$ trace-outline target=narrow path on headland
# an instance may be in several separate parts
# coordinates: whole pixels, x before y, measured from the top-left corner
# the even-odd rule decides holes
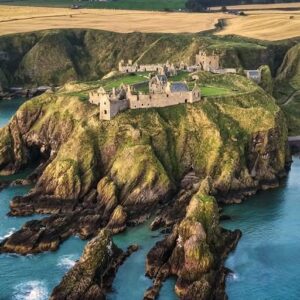
[[[297,90],[295,91],[289,96],[288,97],[282,105],[283,106],[285,106],[289,104],[296,96],[300,95],[300,90]]]
[[[75,14],[70,11],[70,14],[66,14],[48,15],[44,15],[32,17],[16,18],[8,19],[4,20],[0,20],[0,23],[5,23],[19,21],[27,20],[40,19],[48,18],[63,17],[67,17],[77,15],[79,14]],[[88,13],[84,13],[82,14],[86,14]]]

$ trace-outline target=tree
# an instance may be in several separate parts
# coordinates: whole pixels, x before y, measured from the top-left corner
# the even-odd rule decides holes
[[[206,9],[209,6],[210,2],[209,0],[187,0],[185,4],[185,6],[188,10],[196,12],[202,11]]]

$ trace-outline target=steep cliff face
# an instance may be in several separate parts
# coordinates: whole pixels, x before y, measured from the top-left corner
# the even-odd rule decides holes
[[[299,112],[300,108],[299,104],[300,96],[300,44],[298,43],[287,52],[281,65],[278,71],[274,87],[274,94],[284,113],[286,117],[289,130],[289,135],[293,136],[300,135],[300,129]]]
[[[257,68],[263,64],[269,64],[273,72],[278,68],[288,47],[287,43],[277,44],[271,44],[235,37],[221,37],[205,35],[201,36],[197,34],[184,35],[174,34],[148,34],[138,33],[122,34],[92,30],[72,30],[56,30],[22,34],[0,37],[0,51],[5,54],[5,60],[1,60],[0,80],[3,87],[14,84],[45,85],[53,84],[55,85],[62,84],[70,80],[90,80],[97,79],[117,67],[118,61],[122,59],[132,59],[141,63],[150,63],[171,61],[179,63],[183,61],[192,65],[195,61],[195,56],[200,47],[210,52],[216,51],[220,54],[222,65],[226,67],[242,67],[250,69]]]
[[[289,82],[291,86],[295,89],[298,89],[300,86],[300,44],[298,43],[287,52],[281,65],[278,71],[277,78],[276,78],[278,82],[282,81],[287,82]]]
[[[175,274],[178,278],[176,286],[177,293],[184,299],[192,299],[201,295],[213,298],[216,294],[212,292],[216,286],[224,286],[225,274],[221,264],[228,251],[234,247],[241,233],[223,231],[219,228],[217,201],[236,202],[259,189],[276,186],[280,177],[284,176],[289,157],[287,149],[287,130],[282,112],[271,97],[262,89],[239,75],[216,75],[210,80],[227,80],[233,87],[237,85],[242,93],[220,97],[210,97],[194,104],[186,104],[163,108],[126,111],[119,114],[112,121],[99,121],[98,107],[91,105],[78,94],[84,85],[74,85],[77,90],[69,94],[67,85],[56,93],[50,92],[24,103],[6,127],[0,130],[0,165],[2,174],[15,172],[26,165],[34,158],[44,162],[34,189],[24,197],[16,197],[11,202],[11,215],[26,215],[34,213],[51,213],[50,217],[28,223],[0,244],[0,252],[33,253],[57,249],[60,243],[74,233],[83,238],[94,236],[101,227],[114,233],[124,230],[127,224],[134,224],[144,217],[162,207],[154,225],[171,227],[172,232],[159,250],[153,250],[162,260],[150,259],[148,275],[154,278],[154,289],[147,291],[146,299],[153,299],[161,284],[161,278]],[[225,290],[216,290],[222,296]]]

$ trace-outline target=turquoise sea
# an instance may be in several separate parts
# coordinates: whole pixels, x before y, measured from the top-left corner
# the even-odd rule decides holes
[[[222,222],[224,227],[232,229],[238,228],[242,230],[243,234],[235,252],[231,254],[227,261],[226,266],[235,272],[227,281],[227,291],[229,299],[236,300],[244,299],[251,300],[262,300],[264,299],[281,300],[285,299],[294,300],[300,299],[300,287],[299,283],[300,275],[300,182],[300,159],[294,156],[294,162],[288,177],[281,187],[277,189],[261,192],[247,200],[242,205],[237,205],[227,206],[224,212],[232,217],[231,221]]]
[[[225,207],[225,213],[232,216],[232,220],[221,223],[224,227],[232,229],[240,228],[243,232],[243,236],[235,252],[231,254],[225,265],[235,272],[227,281],[227,292],[230,299],[236,300],[253,299],[257,300],[268,299],[300,299],[300,288],[298,281],[300,274],[300,183],[299,179],[300,171],[300,160],[296,157],[288,178],[281,188],[275,190],[263,192],[247,200],[242,204]],[[48,298],[54,286],[58,284],[63,275],[75,262],[79,258],[86,243],[75,236],[63,243],[57,252],[23,256],[7,254],[0,255],[0,300],[16,299],[21,300],[42,300]],[[145,270],[145,255],[149,250],[162,236],[157,232],[151,232],[146,224],[135,227],[114,237],[115,244],[124,249],[129,245],[135,243],[139,244],[142,248],[137,252],[132,254],[119,269],[113,285],[113,292],[108,295],[108,300],[141,300],[144,292],[151,284],[150,280],[144,276]],[[28,220],[44,217],[39,215],[28,217],[8,217],[9,202],[13,196],[25,194],[31,187],[15,187],[3,189],[0,193],[0,239],[4,238],[19,228]],[[6,124],[23,100],[0,101],[0,128]],[[169,279],[162,289],[159,300],[173,300],[177,299],[173,289],[175,279]],[[26,176],[28,172],[24,171],[13,178],[20,178]]]

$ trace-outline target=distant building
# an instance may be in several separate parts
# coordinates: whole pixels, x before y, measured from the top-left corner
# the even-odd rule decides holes
[[[257,83],[260,83],[261,81],[261,71],[259,70],[244,70],[244,72],[247,78]]]
[[[157,107],[165,107],[185,103],[193,103],[201,100],[201,92],[199,87],[195,85],[191,92],[185,82],[169,82],[165,76],[161,75],[155,75],[149,82],[149,94],[142,94],[133,90],[131,86],[126,85],[121,85],[118,89],[114,89],[109,92],[105,91],[101,86],[97,91],[90,93],[89,98],[90,103],[100,106],[100,120],[110,120],[121,111],[128,109],[133,109]]]
[[[171,63],[167,62],[164,64],[137,64],[130,60],[129,59],[127,63],[126,64],[124,60],[121,60],[118,65],[118,68],[119,72],[126,73],[148,72],[156,72],[160,74],[165,74],[168,76],[174,76],[177,74],[177,70],[174,64],[169,64]]]
[[[220,69],[220,60],[219,55],[215,54],[214,52],[210,55],[205,52],[200,50],[199,52],[200,53],[196,55],[196,64],[201,66],[204,71],[211,71],[215,70]]]

